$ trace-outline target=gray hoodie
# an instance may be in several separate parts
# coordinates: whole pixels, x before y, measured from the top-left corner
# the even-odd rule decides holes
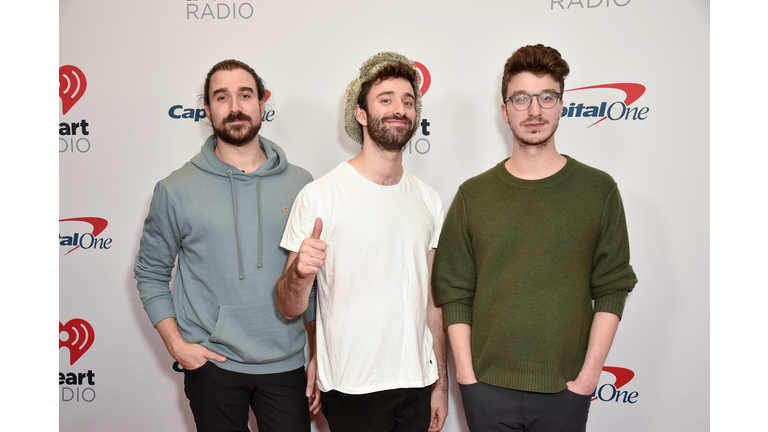
[[[304,366],[305,338],[302,317],[287,320],[278,312],[274,286],[286,267],[287,252],[278,246],[296,194],[313,179],[309,172],[288,163],[282,148],[259,135],[259,142],[268,158],[256,172],[244,173],[219,159],[214,152],[217,141],[212,135],[206,141],[200,153],[156,185],[135,262],[134,272],[143,305],[153,325],[167,317],[175,317],[182,336],[190,343],[197,343],[228,358],[225,363],[211,362],[225,369],[242,373],[259,374],[284,372]],[[178,255],[178,269],[173,284],[173,296],[169,287],[175,262]],[[310,319],[314,319],[314,297],[307,310]]]

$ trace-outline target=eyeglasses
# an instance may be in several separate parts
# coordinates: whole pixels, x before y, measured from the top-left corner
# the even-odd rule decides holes
[[[538,102],[541,108],[546,109],[553,108],[561,97],[561,94],[556,92],[542,92],[538,94],[518,94],[511,96],[504,100],[504,102],[510,101],[516,110],[521,111],[528,109],[532,102],[533,96],[537,97]]]

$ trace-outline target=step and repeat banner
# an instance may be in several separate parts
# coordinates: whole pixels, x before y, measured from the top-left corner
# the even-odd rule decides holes
[[[194,423],[183,390],[183,377],[143,310],[133,277],[133,263],[154,185],[197,153],[211,130],[202,105],[203,82],[208,69],[222,59],[235,58],[250,64],[263,78],[269,91],[261,134],[281,145],[290,161],[318,177],[359,152],[359,146],[344,133],[342,116],[345,88],[367,58],[380,51],[397,51],[413,59],[420,70],[423,105],[421,126],[404,150],[404,166],[440,192],[447,210],[460,183],[492,167],[511,153],[512,137],[501,115],[500,84],[505,60],[520,46],[540,43],[557,48],[571,66],[557,141],[558,151],[611,174],[619,184],[626,209],[634,268],[640,281],[626,304],[625,314],[590,409],[589,431],[709,430],[709,1],[616,0],[336,1],[183,0],[112,2],[89,0],[61,0],[59,28],[59,428],[64,432],[161,430],[169,432],[194,431]],[[450,413],[443,431],[467,431],[451,358]],[[313,431],[327,431],[323,416],[313,417]]]

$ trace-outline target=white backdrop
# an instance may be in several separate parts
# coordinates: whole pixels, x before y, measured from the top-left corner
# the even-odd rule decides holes
[[[563,119],[556,138],[559,151],[612,174],[621,189],[628,220],[633,264],[640,281],[629,299],[607,366],[620,368],[618,373],[605,372],[590,411],[589,431],[709,430],[709,2],[692,0],[665,2],[660,0],[394,1],[386,3],[344,0],[331,2],[291,1],[284,2],[189,0],[113,2],[60,0],[59,71],[73,84],[62,98],[75,97],[76,103],[59,105],[59,320],[61,325],[59,359],[59,426],[61,431],[146,430],[186,431],[195,429],[182,388],[182,379],[140,304],[131,270],[154,184],[197,153],[210,130],[205,120],[196,121],[205,74],[214,63],[229,57],[247,62],[262,76],[272,95],[266,106],[272,112],[261,133],[283,147],[290,161],[319,176],[360,150],[342,131],[343,90],[367,57],[382,50],[399,51],[425,66],[431,84],[424,95],[422,117],[429,122],[406,149],[405,166],[437,189],[447,209],[460,183],[500,162],[510,151],[511,135],[500,114],[500,82],[504,60],[521,45],[541,43],[557,48],[572,67],[565,88],[603,87],[566,92],[565,107],[574,106],[572,116]],[[452,368],[450,412],[444,431],[467,431]],[[622,83],[641,84],[645,89],[636,100],[628,102]],[[585,113],[604,104],[608,118],[598,124]],[[322,415],[313,419],[313,431],[327,431]],[[83,246],[71,251],[75,234]],[[86,84],[73,85],[84,76]]]

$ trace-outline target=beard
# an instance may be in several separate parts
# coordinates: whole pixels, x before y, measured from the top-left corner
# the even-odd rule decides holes
[[[401,151],[414,134],[416,129],[412,119],[404,116],[397,116],[393,115],[384,117],[373,117],[368,126],[369,135],[376,146],[385,151]],[[404,127],[398,126],[390,126],[385,123],[390,120],[403,120],[408,124]]]
[[[258,134],[261,125],[260,118],[256,122],[249,116],[241,112],[236,113],[231,113],[218,124],[212,122],[213,131],[215,136],[222,141],[239,147],[247,144],[253,140]],[[245,121],[246,123],[231,125],[227,123],[238,120]]]

